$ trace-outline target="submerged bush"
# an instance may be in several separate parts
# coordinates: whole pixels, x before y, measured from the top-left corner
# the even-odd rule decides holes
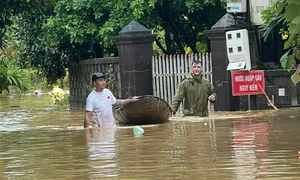
[[[54,106],[69,106],[69,93],[68,93],[62,89],[57,86],[55,86],[49,94],[52,96]]]

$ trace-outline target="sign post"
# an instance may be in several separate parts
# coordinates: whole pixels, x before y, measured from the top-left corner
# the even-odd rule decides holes
[[[248,106],[249,110],[251,109],[250,104],[250,95],[253,95],[264,94],[265,84],[264,71],[262,70],[253,70],[249,71],[233,71],[231,72],[232,80],[232,95],[235,96],[241,96],[248,95]]]

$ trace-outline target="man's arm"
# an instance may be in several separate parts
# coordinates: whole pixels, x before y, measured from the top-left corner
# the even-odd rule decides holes
[[[215,92],[215,90],[212,84],[210,83],[209,91],[208,95],[209,94],[208,100],[212,102],[213,104],[216,100],[217,96]]]
[[[90,122],[91,122],[92,116],[92,112],[91,111],[87,111],[85,112],[84,121],[84,125],[83,123],[84,128],[87,128],[88,127]]]
[[[138,97],[139,96],[135,96],[130,99],[117,99],[115,104],[113,105],[120,106],[131,102],[135,102],[139,100]]]
[[[183,100],[185,92],[185,90],[183,82],[182,82],[177,90],[172,102],[171,109],[172,107],[173,114],[175,114],[177,112],[178,108],[180,105],[180,104]]]

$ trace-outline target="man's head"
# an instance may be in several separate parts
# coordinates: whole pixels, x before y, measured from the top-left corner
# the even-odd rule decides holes
[[[100,73],[94,73],[92,76],[92,82],[93,84],[96,88],[96,90],[101,91],[106,87],[106,76],[104,74]]]
[[[196,76],[200,75],[202,72],[202,66],[200,61],[198,60],[194,60],[196,61],[193,61],[191,65],[192,67],[191,66],[192,72],[195,76]]]

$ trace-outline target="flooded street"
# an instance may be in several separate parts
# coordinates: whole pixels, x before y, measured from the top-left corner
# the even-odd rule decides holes
[[[300,151],[300,108],[244,112],[214,112],[209,118],[179,117],[181,116],[172,117],[169,123],[154,125],[142,126],[146,132],[140,136],[134,136],[132,126],[101,130],[97,129],[83,130],[83,121],[84,111],[53,107],[51,98],[47,95],[42,96],[0,97],[0,179],[79,179],[83,180],[98,179],[155,179],[228,179],[238,180],[267,179],[277,180],[286,179],[300,179],[300,159],[298,159],[298,151]]]

